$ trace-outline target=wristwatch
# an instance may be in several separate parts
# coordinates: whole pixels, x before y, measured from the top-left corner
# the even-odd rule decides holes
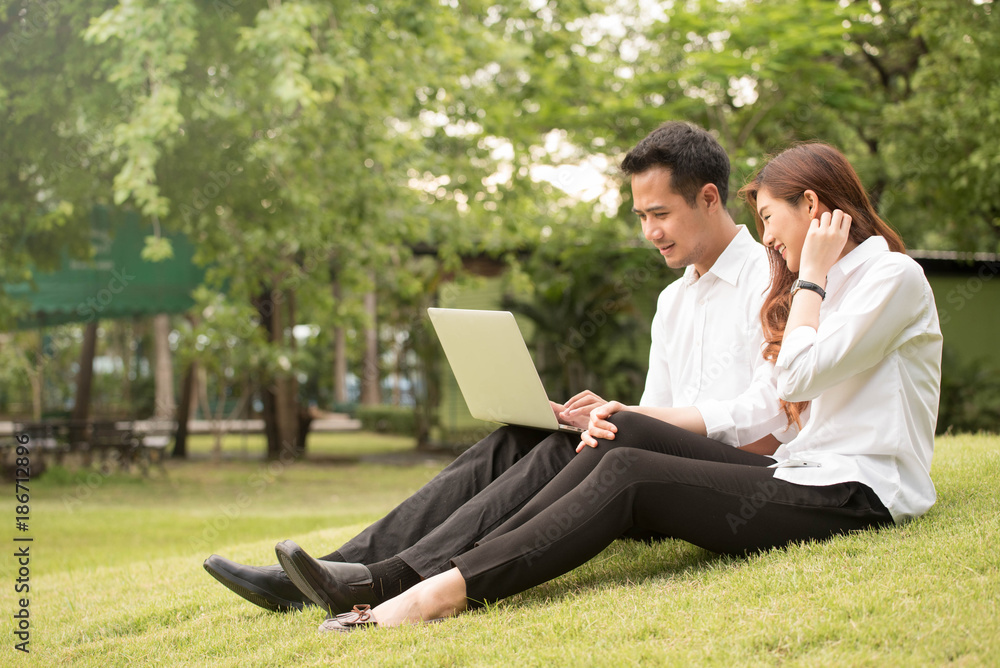
[[[800,290],[803,289],[812,291],[820,295],[822,301],[823,299],[824,301],[826,293],[824,289],[818,285],[814,283],[800,279],[796,279],[791,286],[790,293],[792,297]]]

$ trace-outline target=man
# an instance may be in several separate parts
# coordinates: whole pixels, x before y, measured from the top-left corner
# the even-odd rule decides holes
[[[759,448],[775,442],[767,435],[785,425],[768,369],[761,355],[762,334],[758,316],[769,277],[767,254],[744,227],[736,226],[726,210],[730,164],[725,151],[708,132],[689,124],[671,121],[651,133],[626,155],[621,168],[631,177],[634,205],[645,237],[656,247],[670,268],[686,268],[684,276],[661,292],[653,324],[650,366],[641,405],[671,407],[670,422],[737,447]],[[204,567],[225,586],[254,603],[274,611],[300,608],[311,601],[335,615],[361,603],[375,605],[450,567],[450,562],[516,513],[571,461],[581,444],[570,435],[509,426],[501,428],[473,446],[416,493],[336,551],[316,561],[290,540],[276,547],[295,579],[294,584],[280,566],[255,567],[240,565],[213,554]],[[586,428],[592,411],[606,402],[587,390],[553,409],[561,422]]]

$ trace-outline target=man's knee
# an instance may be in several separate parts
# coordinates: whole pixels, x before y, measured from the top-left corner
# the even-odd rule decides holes
[[[509,457],[518,458],[518,454],[512,451],[517,447],[518,441],[511,432],[511,427],[502,426],[481,439],[461,453],[453,465],[461,465],[481,460],[492,461],[498,458],[505,459]]]
[[[642,469],[641,462],[644,455],[644,451],[632,448],[623,447],[607,451],[589,475],[585,488],[585,493],[595,499],[610,493],[615,493],[628,485]]]
[[[576,456],[575,449],[579,441],[579,435],[572,435],[562,432],[554,432],[535,445],[527,456],[531,458],[535,466],[543,463],[556,471],[560,470]]]
[[[638,449],[626,447],[619,447],[608,452],[602,460],[600,467],[618,473],[622,473],[633,469],[644,454],[644,451]]]
[[[544,431],[514,426],[502,426],[484,438],[479,441],[462,455],[468,460],[472,459],[492,462],[494,467],[498,474],[505,470],[538,448],[546,435]]]
[[[602,482],[619,481],[628,476],[637,469],[637,465],[644,453],[642,450],[626,447],[619,447],[606,452],[599,463],[595,468],[595,472]]]

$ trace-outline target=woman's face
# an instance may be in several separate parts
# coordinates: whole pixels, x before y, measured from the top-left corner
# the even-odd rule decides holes
[[[763,187],[757,194],[757,210],[765,228],[761,239],[764,245],[775,249],[781,256],[792,273],[798,273],[803,244],[812,218],[816,216],[815,196],[810,197],[802,196],[796,204],[789,204],[786,200],[775,198]]]

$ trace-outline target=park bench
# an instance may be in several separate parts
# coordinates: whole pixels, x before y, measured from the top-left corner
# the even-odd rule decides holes
[[[90,421],[50,420],[38,422],[23,422],[15,425],[14,433],[28,435],[28,446],[37,456],[33,457],[33,469],[37,475],[50,463],[62,464],[70,452],[79,455],[81,463],[85,466],[93,465],[95,459],[101,468],[107,470],[117,468],[125,472],[137,469],[144,475],[148,475],[150,468],[155,465],[164,472],[165,451],[170,442],[174,423],[164,422],[143,422],[104,420]],[[10,458],[6,446],[3,453],[4,461]],[[17,444],[11,438],[11,444]]]

